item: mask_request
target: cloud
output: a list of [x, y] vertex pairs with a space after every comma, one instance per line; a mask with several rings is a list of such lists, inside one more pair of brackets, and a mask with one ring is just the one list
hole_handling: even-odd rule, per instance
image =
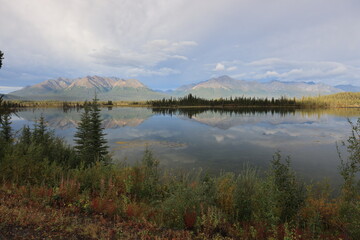
[[221, 63], [217, 63], [214, 69], [212, 70], [215, 71], [221, 71], [225, 70], [225, 66]]
[[23, 87], [14, 87], [4, 86], [0, 86], [0, 93], [4, 93], [5, 94], [21, 89]]
[[225, 137], [226, 136], [220, 135], [214, 135], [215, 138], [218, 143], [220, 143], [224, 141]]
[[130, 49], [126, 50], [105, 48], [95, 52], [90, 55], [96, 63], [102, 64], [113, 67], [117, 67], [121, 68], [126, 66], [145, 67], [151, 67], [155, 66], [160, 63], [166, 61], [170, 59], [176, 59], [185, 60], [189, 59], [186, 56], [178, 55], [179, 52], [184, 51], [187, 47], [196, 46], [196, 42], [190, 41], [171, 42], [162, 38], [161, 40], [153, 40], [144, 44], [144, 45], [137, 49]]
[[[31, 85], [35, 79], [23, 78], [22, 73], [39, 76], [37, 82], [45, 77], [42, 70], [46, 69], [47, 76], [54, 77], [62, 76], [67, 77], [75, 77], [89, 74], [96, 72], [106, 75], [124, 77], [129, 68], [138, 68], [147, 69], [146, 73], [147, 77], [152, 73], [163, 74], [164, 70], [160, 71], [154, 70], [163, 68], [176, 69], [176, 63], [188, 60], [188, 51], [199, 44], [181, 29], [189, 29], [189, 25], [195, 19], [188, 19], [184, 16], [177, 16], [178, 12], [189, 12], [184, 9], [192, 9], [181, 0], [172, 1], [156, 0], [151, 3], [145, 0], [133, 1], [109, 1], [75, 2], [68, 0], [57, 2], [51, 2], [40, 0], [30, 4], [24, 0], [15, 0], [10, 2], [3, 2], [0, 11], [0, 28], [2, 33], [0, 37], [0, 45], [5, 55], [4, 67], [0, 73], [0, 78], [7, 76], [4, 81], [11, 84], [13, 79], [20, 81], [22, 85]], [[16, 76], [10, 77], [10, 72], [16, 72]], [[170, 74], [179, 71], [166, 71]]]
[[[312, 81], [318, 83], [323, 83], [332, 85], [343, 84], [347, 84], [360, 85], [360, 67], [350, 65], [338, 62], [330, 61], [297, 61], [278, 58], [266, 58], [249, 62], [245, 62], [236, 60], [232, 61], [223, 61], [221, 64], [223, 70], [231, 71], [231, 76], [235, 78], [247, 80], [266, 81], [276, 80], [297, 82]], [[235, 66], [225, 68], [225, 66], [231, 64]]]
[[130, 68], [126, 70], [126, 75], [131, 77], [146, 76], [166, 76], [174, 74], [179, 74], [181, 73], [177, 70], [176, 70], [169, 68], [162, 68], [153, 70], [144, 68]]
[[185, 56], [178, 55], [175, 55], [171, 56], [171, 58], [183, 60], [187, 60], [189, 59]]
[[[173, 87], [210, 78], [214, 73], [222, 72], [252, 80], [277, 78], [292, 81], [313, 80], [319, 82], [335, 84], [359, 82], [360, 50], [360, 27], [359, 2], [354, 0], [344, 2], [321, 0], [288, 1], [234, 0], [221, 0], [195, 1], [187, 0], [87, 1], [73, 1], [69, 0], [55, 1], [40, 0], [36, 1], [20, 0], [5, 1], [1, 1], [0, 15], [0, 45], [5, 55], [4, 65], [0, 72], [1, 85], [30, 85], [49, 78], [64, 77], [77, 77], [95, 73], [105, 76], [127, 77], [128, 69], [142, 69], [144, 74], [140, 80], [151, 87], [155, 84], [162, 88]], [[172, 81], [150, 73], [158, 74], [161, 68], [174, 69]], [[236, 59], [245, 62], [222, 61]], [[212, 66], [203, 67], [211, 62]], [[153, 76], [158, 76], [155, 82]]]
[[230, 71], [234, 71], [238, 68], [235, 66], [231, 66], [233, 67], [229, 67], [225, 70]]

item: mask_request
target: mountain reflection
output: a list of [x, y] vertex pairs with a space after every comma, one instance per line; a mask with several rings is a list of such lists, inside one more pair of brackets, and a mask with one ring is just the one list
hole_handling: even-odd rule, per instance
[[237, 109], [215, 108], [185, 108], [181, 109], [169, 108], [152, 108], [153, 113], [165, 115], [178, 116], [183, 119], [189, 119], [213, 127], [225, 130], [235, 126], [241, 125], [261, 123], [265, 123], [274, 125], [290, 123], [293, 124], [311, 124], [319, 121], [321, 116], [326, 115], [332, 115], [338, 117], [355, 117], [360, 115], [360, 109], [314, 109], [276, 108], [272, 109], [266, 108], [241, 108]]
[[[264, 123], [276, 125], [285, 123], [310, 124], [319, 120], [322, 115], [331, 115], [337, 117], [355, 117], [360, 115], [360, 109], [302, 109], [296, 109], [276, 108], [272, 109], [266, 108], [241, 108], [237, 109], [209, 108], [184, 108], [180, 109], [170, 108], [103, 108], [101, 111], [104, 129], [113, 129], [121, 127], [135, 127], [140, 125], [146, 120], [155, 115], [176, 116], [184, 120], [188, 119], [197, 122], [213, 127], [225, 130], [235, 126], [247, 124]], [[17, 113], [17, 116], [22, 119], [33, 122], [42, 115], [47, 123], [49, 127], [62, 130], [76, 128], [81, 118], [82, 110], [76, 108], [64, 111], [58, 108], [48, 108], [44, 109], [26, 109]]]
[[[62, 109], [56, 108], [46, 108], [48, 109], [27, 110], [18, 112], [17, 116], [25, 120], [34, 122], [35, 120], [40, 118], [42, 114], [48, 126], [55, 129], [61, 129], [63, 130], [77, 127], [78, 123], [80, 122], [82, 110], [77, 109], [62, 111]], [[109, 109], [105, 108], [101, 110], [101, 114], [103, 121], [103, 127], [106, 129], [110, 129], [128, 126], [131, 127], [135, 127], [139, 125], [154, 114], [150, 110], [143, 108], [117, 108]]]
[[[147, 146], [152, 150], [163, 166], [176, 167], [191, 169], [199, 167], [208, 169], [215, 172], [220, 170], [231, 171], [237, 171], [246, 163], [250, 163], [260, 168], [266, 168], [273, 155], [277, 150], [281, 150], [285, 156], [290, 154], [294, 168], [310, 179], [315, 176], [323, 177], [336, 175], [339, 161], [335, 143], [346, 140], [350, 129], [347, 117], [354, 121], [360, 114], [360, 109], [286, 109], [282, 108], [272, 109], [251, 108], [235, 109], [209, 109], [199, 108], [185, 109], [117, 108], [111, 109], [101, 108], [101, 114], [108, 144], [116, 159], [133, 164], [142, 159], [144, 150]], [[81, 118], [82, 109], [69, 109], [65, 111], [60, 108], [26, 109], [13, 115], [12, 122], [15, 131], [19, 131], [24, 124], [32, 125], [35, 120], [43, 116], [48, 124], [58, 136], [62, 137], [70, 144], [74, 144], [73, 137], [76, 132], [76, 127]]]

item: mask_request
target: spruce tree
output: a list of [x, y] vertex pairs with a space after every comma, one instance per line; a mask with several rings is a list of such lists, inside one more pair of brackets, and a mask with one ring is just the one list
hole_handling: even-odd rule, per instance
[[77, 151], [79, 157], [81, 161], [86, 165], [84, 166], [89, 166], [97, 161], [104, 161], [106, 156], [108, 153], [107, 148], [108, 150], [107, 142], [105, 138], [105, 134], [103, 132], [104, 128], [101, 127], [102, 122], [98, 102], [96, 95], [91, 104], [85, 103], [84, 111], [81, 117], [81, 120], [77, 128], [77, 132], [74, 136], [76, 145], [75, 147]]
[[91, 138], [90, 136], [91, 145], [93, 149], [94, 155], [97, 159], [98, 160], [104, 160], [105, 155], [109, 154], [108, 153], [107, 148], [108, 150], [107, 142], [105, 138], [105, 133], [103, 132], [104, 128], [102, 127], [102, 123], [99, 106], [98, 104], [98, 100], [95, 94], [95, 99], [94, 97], [91, 107], [90, 114], [91, 134], [90, 132]]
[[0, 134], [2, 139], [6, 142], [9, 143], [12, 141], [12, 137], [11, 118], [10, 113], [5, 113], [0, 116], [1, 120], [1, 130]]
[[91, 153], [91, 140], [90, 142], [91, 137], [90, 133], [91, 133], [90, 111], [90, 107], [88, 103], [86, 102], [85, 101], [84, 110], [84, 111], [81, 116], [81, 120], [77, 128], [77, 131], [74, 136], [75, 138], [74, 140], [76, 144], [75, 148], [81, 161], [83, 161], [86, 165], [91, 164], [92, 160], [90, 159], [92, 158]]
[[4, 59], [3, 55], [4, 55], [2, 51], [0, 51], [0, 69], [2, 66], [2, 60]]
[[24, 126], [22, 129], [19, 141], [21, 141], [19, 142], [25, 145], [28, 146], [31, 144], [31, 138], [32, 134], [29, 126]]
[[44, 118], [42, 114], [40, 118], [38, 121], [37, 120], [34, 126], [33, 139], [34, 142], [40, 144], [46, 144], [47, 140], [49, 137], [49, 133], [47, 130], [46, 123]]

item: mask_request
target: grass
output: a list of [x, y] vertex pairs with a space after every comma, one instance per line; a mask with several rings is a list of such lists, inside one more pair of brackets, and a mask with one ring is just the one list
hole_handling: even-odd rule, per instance
[[[15, 184], [9, 177], [0, 185], [0, 231], [3, 238], [16, 238], [91, 239], [345, 239], [349, 236], [346, 230], [346, 219], [340, 219], [341, 200], [330, 198], [330, 189], [322, 185], [307, 186], [306, 194], [292, 190], [302, 186], [285, 163], [278, 162], [279, 172], [269, 171], [266, 177], [260, 177], [258, 171], [248, 166], [237, 176], [231, 173], [224, 173], [218, 176], [210, 176], [200, 172], [186, 175], [160, 171], [148, 151], [145, 160], [139, 165], [134, 167], [97, 164], [89, 168], [81, 169], [63, 170], [61, 177], [50, 182], [40, 181], [30, 184]], [[289, 180], [280, 184], [276, 182], [276, 178], [284, 178]], [[284, 209], [294, 209], [291, 213]], [[15, 162], [12, 168], [16, 170]]]
[[299, 99], [299, 101], [302, 105], [310, 107], [325, 108], [359, 108], [360, 106], [360, 92], [342, 92], [342, 93], [313, 97], [304, 97], [301, 99]]

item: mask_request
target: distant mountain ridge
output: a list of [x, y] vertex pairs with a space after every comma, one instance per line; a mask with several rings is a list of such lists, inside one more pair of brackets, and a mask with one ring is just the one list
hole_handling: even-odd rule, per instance
[[79, 101], [90, 100], [94, 95], [96, 91], [99, 100], [130, 101], [159, 99], [171, 97], [178, 97], [191, 94], [204, 98], [221, 98], [242, 96], [251, 97], [279, 97], [283, 96], [290, 97], [295, 97], [325, 95], [348, 91], [360, 91], [360, 87], [349, 85], [339, 85], [334, 87], [329, 85], [311, 82], [284, 82], [280, 81], [264, 82], [237, 80], [225, 75], [197, 83], [181, 86], [175, 90], [163, 91], [156, 91], [149, 88], [139, 81], [135, 79], [124, 79], [112, 77], [89, 76], [73, 79], [62, 78], [47, 80], [37, 84], [10, 93], [12, 97], [33, 100], [44, 100]]
[[348, 84], [350, 85], [336, 85], [335, 87], [344, 91], [349, 92], [360, 92], [360, 86], [356, 86], [352, 85]]
[[49, 80], [12, 92], [12, 95], [21, 97], [25, 99], [34, 100], [63, 100], [80, 101], [92, 98], [96, 91], [97, 97], [101, 100], [112, 100], [116, 101], [123, 100], [140, 100], [159, 99], [167, 96], [166, 95], [152, 90], [147, 87], [139, 81], [135, 79], [128, 79], [126, 80], [118, 78], [93, 76], [82, 77], [84, 78], [70, 79], [61, 78]]
[[225, 75], [205, 81], [199, 83], [194, 85], [184, 85], [173, 91], [173, 95], [181, 96], [190, 93], [199, 97], [208, 98], [233, 97], [239, 96], [254, 97], [282, 97], [280, 96], [295, 97], [324, 95], [342, 92], [343, 90], [324, 84], [318, 84], [311, 82], [308, 83], [304, 82], [287, 82], [275, 81], [263, 83], [253, 81], [237, 80]]

